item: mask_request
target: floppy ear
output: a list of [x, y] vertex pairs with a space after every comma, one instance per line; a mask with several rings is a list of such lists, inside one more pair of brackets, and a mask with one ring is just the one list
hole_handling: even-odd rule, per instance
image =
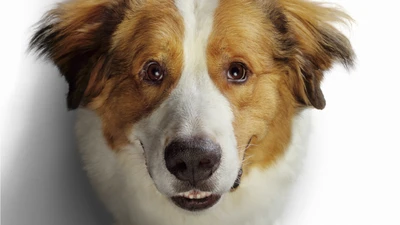
[[292, 85], [294, 94], [297, 100], [301, 105], [312, 106], [318, 109], [323, 109], [325, 106], [325, 99], [320, 87], [321, 80], [323, 79], [323, 74], [326, 70], [330, 69], [335, 62], [343, 64], [346, 68], [353, 65], [354, 55], [350, 42], [343, 34], [331, 24], [337, 22], [344, 23], [352, 20], [347, 14], [337, 9], [325, 6], [318, 3], [301, 0], [277, 0], [279, 6], [281, 11], [275, 15], [273, 19], [275, 27], [279, 30], [284, 39], [283, 43], [286, 47], [284, 55], [289, 53], [289, 60], [292, 73], [294, 72], [294, 79]]
[[124, 11], [128, 3], [124, 0], [74, 0], [66, 3], [59, 4], [56, 8], [48, 12], [45, 16], [39, 23], [38, 28], [31, 40], [30, 44], [30, 48], [36, 50], [42, 55], [46, 56], [55, 63], [61, 73], [65, 78], [69, 85], [69, 91], [67, 97], [67, 105], [69, 109], [76, 109], [81, 103], [98, 94], [101, 90], [102, 86], [108, 75], [107, 68], [107, 63], [110, 59], [109, 49], [110, 49], [112, 35], [124, 16]]

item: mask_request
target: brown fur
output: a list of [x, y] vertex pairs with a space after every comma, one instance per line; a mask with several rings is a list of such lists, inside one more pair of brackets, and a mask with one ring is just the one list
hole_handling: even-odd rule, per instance
[[302, 0], [280, 0], [278, 4], [280, 4], [286, 16], [289, 32], [282, 37], [283, 40], [291, 40], [296, 43], [293, 47], [285, 52], [281, 52], [276, 58], [285, 58], [289, 59], [288, 64], [290, 67], [290, 71], [294, 76], [290, 83], [293, 87], [293, 91], [299, 103], [306, 105], [311, 105], [318, 109], [323, 109], [326, 103], [322, 92], [320, 88], [320, 83], [323, 78], [323, 73], [332, 67], [333, 63], [338, 62], [342, 63], [346, 67], [353, 65], [354, 53], [348, 39], [330, 23], [344, 23], [352, 20], [349, 16], [343, 12], [335, 8], [323, 6], [321, 3], [309, 2]]
[[[300, 0], [257, 1], [258, 5], [250, 0], [233, 1], [229, 0], [222, 0], [216, 12], [213, 31], [209, 40], [208, 53], [210, 74], [221, 91], [230, 101], [235, 117], [234, 126], [240, 157], [244, 158], [243, 169], [245, 174], [254, 166], [267, 167], [283, 154], [290, 141], [292, 120], [294, 116], [302, 107], [311, 105], [319, 109], [323, 109], [326, 103], [319, 85], [324, 71], [330, 68], [334, 62], [338, 61], [346, 65], [352, 65], [353, 53], [348, 40], [329, 23], [350, 19], [347, 15], [335, 9]], [[233, 84], [226, 81], [225, 74], [231, 62], [242, 62], [248, 66], [250, 75], [245, 84]]]
[[[347, 21], [349, 17], [341, 11], [303, 0], [222, 0], [215, 13], [214, 27], [207, 46], [208, 68], [210, 75], [215, 83], [230, 102], [235, 117], [234, 126], [240, 157], [245, 159], [244, 168], [245, 173], [253, 166], [267, 167], [283, 154], [290, 141], [292, 117], [303, 107], [310, 106], [320, 109], [325, 108], [325, 100], [320, 85], [324, 71], [332, 67], [333, 63], [340, 62], [345, 65], [352, 65], [354, 55], [348, 40], [330, 23]], [[60, 5], [44, 19], [31, 44], [54, 61], [69, 84], [68, 107], [75, 110], [80, 104], [96, 111], [102, 120], [104, 135], [110, 146], [116, 150], [128, 143], [127, 133], [134, 123], [154, 110], [169, 94], [179, 79], [183, 64], [183, 22], [172, 1], [106, 0], [76, 0]], [[154, 85], [144, 82], [140, 74], [143, 67], [150, 60], [155, 60], [166, 66], [168, 75], [160, 85]], [[250, 76], [245, 84], [227, 83], [226, 72], [231, 62], [241, 62], [247, 65]]]
[[[133, 1], [116, 0], [112, 1], [84, 0], [75, 0], [58, 6], [58, 8], [50, 12], [31, 42], [32, 46], [36, 47], [53, 60], [69, 83], [68, 105], [70, 109], [75, 109], [81, 104], [97, 112], [102, 120], [104, 135], [112, 149], [116, 150], [129, 143], [127, 136], [132, 125], [155, 108], [166, 98], [175, 85], [180, 76], [183, 64], [183, 52], [181, 44], [183, 40], [183, 22], [171, 1], [148, 1], [144, 3]], [[146, 83], [141, 74], [143, 66], [149, 61], [157, 61], [164, 65], [168, 65], [167, 71], [168, 75], [160, 85]]]
[[[69, 84], [69, 91], [67, 101], [68, 108], [72, 109], [76, 109], [82, 101], [88, 101], [100, 91], [102, 83], [108, 75], [109, 52], [111, 41], [111, 36], [117, 26], [123, 19], [128, 6], [128, 1], [122, 0], [106, 1], [108, 0], [77, 0], [57, 5], [59, 6], [55, 9], [50, 11], [41, 22], [39, 27], [31, 42], [31, 47], [37, 49], [40, 53], [49, 57], [57, 66]], [[86, 89], [90, 80], [90, 89]]]

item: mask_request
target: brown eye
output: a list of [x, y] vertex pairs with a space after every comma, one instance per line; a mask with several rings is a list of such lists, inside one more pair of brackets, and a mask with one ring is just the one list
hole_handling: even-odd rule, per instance
[[145, 71], [144, 79], [149, 81], [152, 82], [159, 82], [163, 79], [164, 75], [164, 70], [162, 66], [159, 63], [155, 62], [151, 62], [147, 64], [147, 68], [145, 68], [144, 73]]
[[245, 66], [241, 63], [235, 62], [231, 64], [227, 72], [227, 76], [229, 81], [234, 82], [245, 82], [247, 79], [247, 70]]

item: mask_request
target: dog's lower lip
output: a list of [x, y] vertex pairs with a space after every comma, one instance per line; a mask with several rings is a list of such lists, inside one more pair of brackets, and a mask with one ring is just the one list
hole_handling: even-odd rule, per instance
[[198, 211], [207, 209], [213, 206], [218, 202], [221, 197], [221, 196], [216, 194], [212, 194], [207, 197], [199, 199], [192, 199], [181, 196], [175, 196], [170, 199], [175, 203], [173, 204], [175, 204], [181, 208], [190, 211]]

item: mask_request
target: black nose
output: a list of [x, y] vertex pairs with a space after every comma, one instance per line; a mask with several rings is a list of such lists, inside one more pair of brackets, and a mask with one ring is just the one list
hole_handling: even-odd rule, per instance
[[209, 139], [196, 137], [195, 138], [185, 139], [181, 139], [173, 141], [166, 147], [164, 155], [167, 169], [180, 180], [190, 182], [194, 187], [199, 182], [208, 179], [219, 166], [221, 158], [221, 150], [220, 146]]

